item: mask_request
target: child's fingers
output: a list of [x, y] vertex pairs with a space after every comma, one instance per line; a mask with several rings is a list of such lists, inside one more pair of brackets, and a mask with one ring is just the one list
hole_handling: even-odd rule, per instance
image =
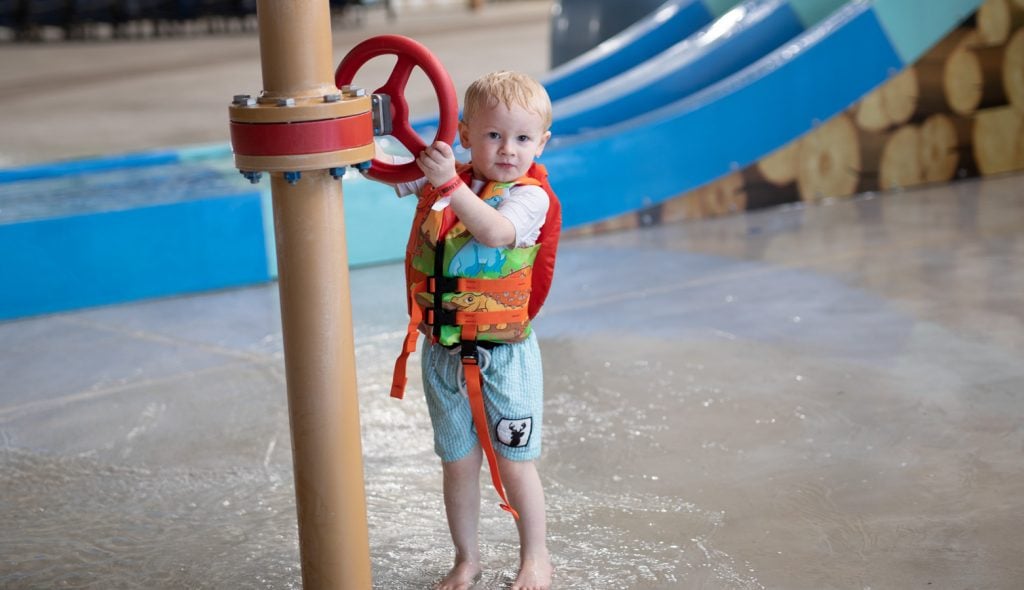
[[[454, 155], [449, 146], [444, 146], [444, 148], [439, 148], [436, 146], [429, 146], [421, 153], [420, 157], [427, 163], [441, 167], [454, 165]], [[443, 149], [447, 147], [447, 152]]]
[[455, 175], [455, 162], [454, 153], [450, 146], [442, 142], [435, 142], [422, 150], [416, 161], [420, 169], [432, 184], [446, 181]]
[[450, 145], [442, 141], [435, 141], [430, 147], [442, 157], [446, 159], [454, 157], [454, 153]]
[[424, 151], [417, 160], [423, 169], [434, 169], [438, 168], [443, 164], [443, 160], [437, 157], [437, 155], [428, 151], [429, 149]]
[[435, 143], [425, 148], [422, 153], [425, 156], [433, 160], [440, 162], [454, 158], [454, 154], [450, 147], [442, 142], [435, 142]]

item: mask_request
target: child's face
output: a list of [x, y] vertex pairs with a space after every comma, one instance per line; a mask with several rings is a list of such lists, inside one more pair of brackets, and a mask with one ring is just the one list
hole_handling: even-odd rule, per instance
[[472, 121], [460, 122], [460, 140], [463, 146], [471, 150], [474, 174], [490, 181], [511, 182], [524, 175], [536, 157], [540, 156], [551, 133], [544, 130], [544, 122], [540, 115], [515, 105], [510, 109], [499, 103], [493, 106], [482, 106], [474, 115]]

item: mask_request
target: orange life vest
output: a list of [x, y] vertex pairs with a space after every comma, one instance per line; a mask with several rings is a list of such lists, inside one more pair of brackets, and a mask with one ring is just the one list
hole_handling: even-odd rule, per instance
[[[561, 226], [561, 205], [549, 184], [545, 167], [535, 162], [523, 177], [509, 183], [488, 183], [477, 195], [488, 202], [516, 185], [540, 186], [549, 196], [549, 208], [535, 245], [523, 248], [486, 248], [475, 241], [449, 206], [436, 211], [433, 206], [440, 195], [428, 182], [421, 191], [405, 257], [410, 320], [402, 351], [396, 362], [391, 392], [392, 397], [403, 398], [406, 381], [407, 357], [415, 350], [419, 332], [423, 331], [433, 343], [460, 347], [469, 400], [480, 444], [487, 457], [494, 486], [504, 503], [501, 507], [518, 518], [516, 511], [508, 505], [490, 437], [490, 428], [484, 407], [477, 351], [478, 342], [497, 344], [523, 340], [530, 335], [530, 320], [537, 315], [550, 289]], [[458, 169], [459, 177], [469, 186], [472, 180], [472, 167], [467, 164]], [[458, 257], [467, 253], [469, 262], [461, 265]]]

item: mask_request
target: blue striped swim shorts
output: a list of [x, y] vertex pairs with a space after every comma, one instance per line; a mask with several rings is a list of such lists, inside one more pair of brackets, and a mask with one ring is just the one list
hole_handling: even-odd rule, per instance
[[[479, 350], [483, 392], [492, 443], [497, 453], [510, 460], [521, 461], [536, 459], [540, 455], [543, 405], [543, 375], [540, 352], [535, 334], [531, 333], [526, 340]], [[425, 344], [421, 364], [424, 389], [434, 433], [435, 451], [444, 463], [463, 459], [478, 443], [465, 386], [459, 347], [449, 349], [437, 344]]]

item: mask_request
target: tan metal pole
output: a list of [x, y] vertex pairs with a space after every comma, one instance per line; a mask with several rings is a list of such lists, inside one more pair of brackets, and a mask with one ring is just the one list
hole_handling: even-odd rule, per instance
[[[257, 8], [264, 89], [257, 100], [240, 94], [230, 109], [236, 165], [255, 182], [259, 171], [270, 171], [276, 243], [303, 585], [306, 589], [367, 590], [372, 587], [360, 434], [350, 296], [341, 181], [334, 178], [339, 168], [373, 158], [372, 127], [369, 96], [341, 95], [333, 81], [331, 27], [328, 0], [258, 0]], [[347, 143], [333, 140], [334, 125], [344, 120], [352, 124], [344, 128]], [[295, 129], [332, 130], [306, 134]]]
[[371, 580], [353, 342], [341, 184], [325, 172], [305, 173], [297, 184], [291, 186], [279, 175], [272, 175], [272, 184], [289, 410], [291, 427], [303, 584], [305, 589], [337, 589], [370, 590]]

